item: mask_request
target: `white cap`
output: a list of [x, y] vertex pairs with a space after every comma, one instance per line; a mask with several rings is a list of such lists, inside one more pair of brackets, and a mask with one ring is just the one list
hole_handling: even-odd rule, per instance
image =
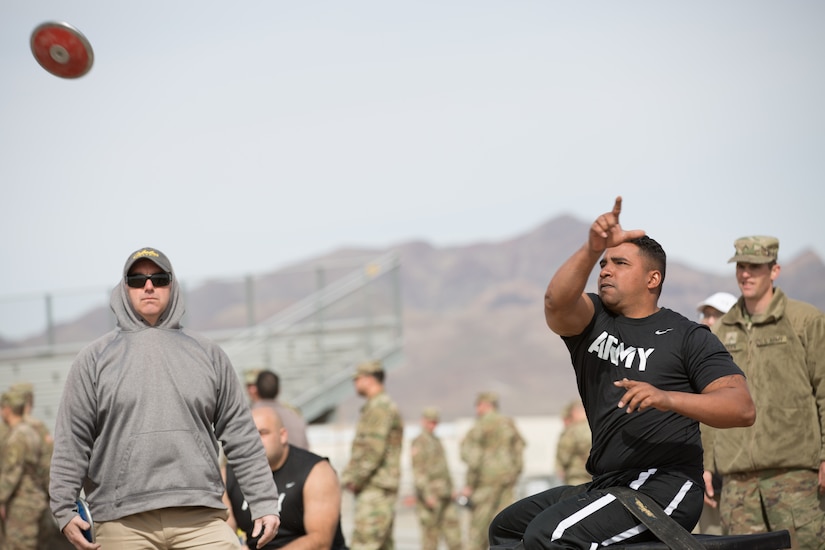
[[704, 300], [697, 305], [697, 310], [701, 312], [703, 308], [709, 306], [723, 313], [727, 313], [730, 309], [737, 301], [736, 297], [726, 292], [717, 292]]

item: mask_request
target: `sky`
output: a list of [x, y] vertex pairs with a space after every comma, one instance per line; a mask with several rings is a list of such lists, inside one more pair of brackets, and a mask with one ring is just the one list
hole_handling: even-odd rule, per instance
[[[142, 246], [154, 246], [169, 254], [180, 279], [201, 280], [271, 271], [344, 246], [386, 247], [416, 239], [444, 247], [507, 240], [564, 213], [588, 223], [611, 208], [616, 195], [624, 196], [623, 226], [643, 229], [662, 243], [670, 258], [714, 273], [727, 274], [736, 237], [764, 233], [780, 237], [780, 261], [811, 249], [825, 259], [822, 212], [825, 201], [825, 2], [742, 0], [677, 2], [424, 0], [413, 2], [360, 1], [195, 1], [11, 0], [0, 3], [0, 181], [3, 207], [0, 222], [0, 328], [15, 321], [6, 304], [20, 296], [115, 285], [127, 255]], [[45, 21], [66, 21], [81, 31], [94, 48], [94, 66], [82, 79], [63, 79], [49, 74], [34, 60], [29, 43], [33, 29]]]

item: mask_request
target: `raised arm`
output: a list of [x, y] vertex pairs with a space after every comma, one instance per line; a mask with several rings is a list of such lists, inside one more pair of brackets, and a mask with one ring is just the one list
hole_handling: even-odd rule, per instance
[[621, 212], [622, 199], [619, 195], [615, 201], [612, 211], [605, 213], [598, 217], [590, 227], [588, 241], [567, 260], [555, 273], [548, 286], [545, 296], [545, 317], [549, 328], [561, 336], [572, 336], [580, 333], [587, 326], [594, 313], [593, 304], [584, 292], [590, 274], [606, 248], [614, 247], [629, 240], [643, 236], [645, 232], [641, 230], [624, 231], [619, 223], [619, 216]]

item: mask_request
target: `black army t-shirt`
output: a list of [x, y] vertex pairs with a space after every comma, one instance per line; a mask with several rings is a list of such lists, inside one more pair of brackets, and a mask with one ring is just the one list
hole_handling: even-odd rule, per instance
[[626, 407], [619, 409], [618, 404], [626, 389], [614, 386], [613, 382], [624, 378], [646, 382], [662, 390], [699, 393], [711, 382], [723, 376], [742, 373], [718, 339], [707, 328], [665, 307], [647, 318], [632, 319], [617, 315], [605, 309], [597, 294], [588, 294], [595, 306], [594, 318], [581, 335], [563, 338], [570, 352], [576, 375], [578, 388], [585, 407], [593, 436], [593, 444], [587, 470], [596, 476], [611, 475], [624, 471], [658, 468], [681, 472], [700, 484], [702, 471], [702, 450], [698, 422], [673, 412], [664, 412], [653, 409], [627, 414]]

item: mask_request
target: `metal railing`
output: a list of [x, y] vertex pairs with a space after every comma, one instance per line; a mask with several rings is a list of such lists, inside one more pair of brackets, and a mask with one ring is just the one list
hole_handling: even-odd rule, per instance
[[[226, 351], [240, 377], [246, 369], [268, 369], [277, 372], [281, 380], [283, 399], [300, 408], [309, 422], [331, 410], [352, 392], [350, 377], [356, 363], [366, 359], [382, 359], [387, 370], [400, 363], [402, 351], [402, 310], [400, 286], [400, 264], [396, 254], [388, 253], [360, 264], [357, 268], [327, 284], [322, 280], [315, 291], [264, 320], [245, 328], [202, 332], [215, 341]], [[54, 342], [52, 328], [52, 340], [35, 339], [36, 344], [0, 350], [0, 391], [18, 381], [29, 381], [35, 386], [35, 415], [53, 427], [62, 387], [72, 361], [89, 340], [67, 343]], [[254, 303], [247, 303], [247, 319], [254, 320]], [[254, 293], [246, 290], [247, 302]]]

